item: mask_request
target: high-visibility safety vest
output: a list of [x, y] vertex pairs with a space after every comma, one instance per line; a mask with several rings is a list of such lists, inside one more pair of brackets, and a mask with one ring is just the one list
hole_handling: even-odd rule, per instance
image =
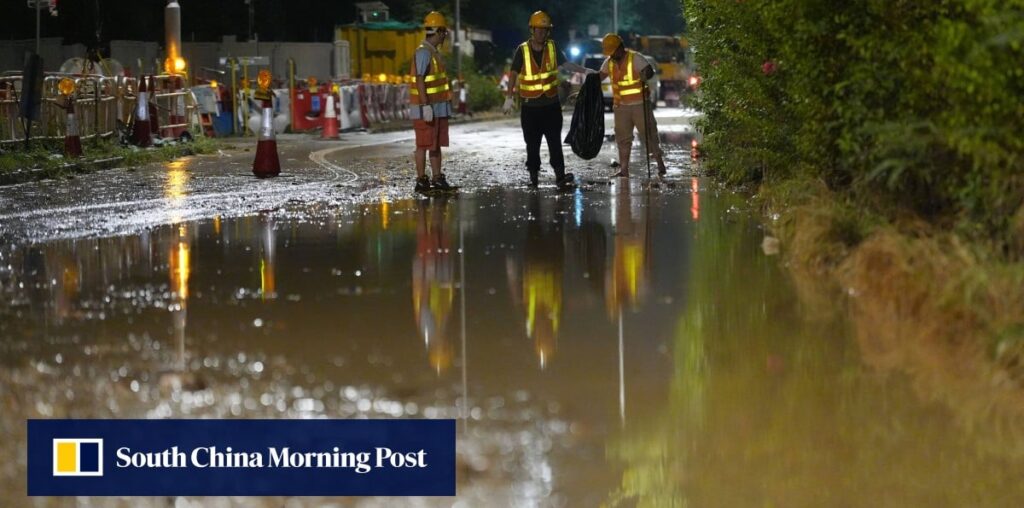
[[637, 71], [635, 71], [633, 64], [635, 52], [631, 50], [627, 50], [626, 57], [627, 62], [623, 73], [620, 65], [619, 73], [616, 71], [616, 67], [614, 59], [609, 59], [609, 73], [611, 81], [613, 94], [613, 101], [614, 105], [627, 104], [635, 104], [643, 102], [643, 83]]
[[520, 96], [527, 99], [532, 99], [544, 96], [552, 97], [557, 95], [557, 89], [559, 82], [554, 42], [549, 40], [545, 44], [545, 49], [542, 53], [542, 60], [539, 66], [534, 62], [528, 41], [523, 43], [520, 47], [523, 53], [523, 72], [520, 76], [519, 89]]
[[[444, 67], [435, 48], [424, 42], [419, 48], [429, 50], [431, 57], [429, 67], [423, 77], [426, 95], [425, 99], [419, 95], [418, 86], [414, 84], [410, 89], [410, 103], [416, 105], [435, 104], [448, 101], [452, 99], [449, 81]], [[411, 75], [418, 76], [415, 55], [411, 63]]]

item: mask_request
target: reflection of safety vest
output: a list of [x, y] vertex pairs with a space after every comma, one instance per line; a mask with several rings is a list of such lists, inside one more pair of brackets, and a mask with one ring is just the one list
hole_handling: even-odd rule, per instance
[[558, 73], [556, 64], [557, 62], [554, 42], [549, 40], [545, 44], [545, 51], [542, 51], [542, 60], [539, 67], [534, 63], [528, 41], [520, 45], [523, 53], [523, 73], [520, 77], [519, 90], [521, 97], [529, 99], [538, 98], [542, 96], [552, 97], [557, 95], [557, 88], [559, 81]]
[[[425, 42], [418, 48], [429, 50], [431, 57], [430, 64], [423, 77], [425, 89], [427, 95], [425, 99], [420, 97], [418, 88], [415, 84], [410, 87], [410, 103], [416, 105], [435, 104], [451, 100], [450, 86], [445, 69], [438, 56], [436, 49]], [[411, 63], [411, 75], [418, 76], [414, 57]]]
[[609, 59], [609, 71], [612, 86], [614, 103], [615, 105], [626, 104], [635, 104], [643, 102], [642, 89], [642, 81], [634, 68], [633, 64], [635, 52], [631, 50], [627, 50], [625, 72], [616, 72], [616, 68], [614, 59]]

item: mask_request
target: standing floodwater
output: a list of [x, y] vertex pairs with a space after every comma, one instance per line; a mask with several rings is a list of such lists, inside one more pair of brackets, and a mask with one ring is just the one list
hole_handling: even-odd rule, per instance
[[[801, 301], [775, 257], [765, 257], [760, 246], [764, 233], [738, 197], [714, 191], [697, 179], [682, 178], [671, 188], [647, 190], [638, 184], [592, 185], [574, 192], [490, 190], [448, 198], [384, 201], [343, 212], [275, 213], [172, 224], [125, 236], [6, 245], [0, 251], [0, 431], [3, 435], [0, 486], [7, 505], [32, 505], [25, 493], [25, 419], [30, 418], [360, 418], [458, 418], [458, 493], [471, 506], [537, 505], [572, 506], [1014, 506], [1024, 502], [1024, 461], [956, 422], [946, 407], [918, 397], [910, 378], [866, 367], [837, 303]], [[220, 499], [212, 504], [281, 506], [283, 500]], [[166, 499], [132, 500], [132, 506], [167, 506]], [[370, 506], [413, 505], [411, 501], [387, 498]], [[125, 505], [114, 499], [92, 499], [90, 506]], [[287, 505], [320, 505], [321, 501], [301, 497]], [[61, 498], [40, 505], [85, 504]], [[453, 505], [452, 499], [432, 499], [429, 505]]]

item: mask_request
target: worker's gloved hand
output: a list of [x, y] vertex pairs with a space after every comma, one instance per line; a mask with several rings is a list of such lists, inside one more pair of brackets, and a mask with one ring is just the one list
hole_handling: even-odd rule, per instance
[[510, 96], [506, 98], [506, 99], [502, 108], [504, 114], [508, 115], [513, 111], [514, 107], [514, 99]]
[[422, 120], [429, 123], [433, 121], [434, 117], [433, 107], [430, 105], [424, 105], [426, 106], [421, 106]]

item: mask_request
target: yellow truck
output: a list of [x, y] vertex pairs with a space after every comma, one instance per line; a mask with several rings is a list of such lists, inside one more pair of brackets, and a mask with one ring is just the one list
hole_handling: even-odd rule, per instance
[[692, 55], [687, 39], [682, 36], [663, 36], [647, 35], [632, 40], [635, 49], [651, 57], [657, 62], [660, 81], [660, 99], [665, 101], [668, 107], [678, 106], [684, 94], [694, 92], [699, 85], [700, 79], [694, 68]]

